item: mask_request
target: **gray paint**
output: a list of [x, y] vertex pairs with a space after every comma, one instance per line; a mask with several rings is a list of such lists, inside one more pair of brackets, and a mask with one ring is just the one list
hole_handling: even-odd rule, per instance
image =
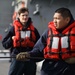
[[2, 42], [1, 44], [3, 37], [4, 37], [6, 33], [5, 30], [9, 28], [9, 24], [12, 23], [12, 16], [14, 7], [13, 9], [12, 5], [12, 1], [14, 0], [0, 0], [0, 36], [2, 36], [2, 39], [0, 39], [0, 50], [5, 48], [2, 47]]
[[[75, 0], [30, 0], [32, 1], [28, 0], [28, 6], [30, 13], [30, 17], [32, 18], [34, 26], [39, 30], [40, 34], [42, 34], [47, 28], [49, 20], [50, 21], [52, 21], [54, 12], [57, 8], [64, 7], [65, 7], [69, 8], [72, 12], [73, 16], [75, 17], [74, 13], [75, 15]], [[35, 10], [35, 5], [38, 4], [39, 4], [40, 8], [40, 14], [33, 15], [33, 13]]]
[[[38, 29], [40, 34], [42, 34], [47, 28], [49, 20], [50, 21], [52, 21], [54, 12], [57, 8], [64, 7], [66, 7], [70, 9], [75, 19], [75, 14], [74, 16], [75, 12], [75, 0], [28, 0], [28, 2], [27, 6], [29, 9], [30, 15], [29, 15], [32, 19], [34, 26]], [[11, 5], [13, 0], [0, 0], [0, 36], [1, 34], [3, 38], [4, 37], [6, 33], [5, 34], [5, 29], [7, 29], [8, 28], [10, 23], [12, 23], [12, 21], [13, 7]], [[39, 11], [40, 9], [40, 13], [35, 15], [33, 15], [33, 12], [36, 10], [35, 7], [36, 4], [39, 4], [40, 8]], [[3, 46], [2, 48], [1, 41], [3, 40], [0, 40], [0, 49], [3, 49]]]

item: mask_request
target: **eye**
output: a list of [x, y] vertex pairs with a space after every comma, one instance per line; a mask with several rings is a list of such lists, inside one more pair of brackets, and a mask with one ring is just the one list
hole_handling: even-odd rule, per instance
[[24, 15], [21, 16], [24, 16], [28, 17], [28, 14]]
[[24, 15], [27, 16], [29, 15]]
[[28, 14], [24, 15], [22, 16], [28, 16]]

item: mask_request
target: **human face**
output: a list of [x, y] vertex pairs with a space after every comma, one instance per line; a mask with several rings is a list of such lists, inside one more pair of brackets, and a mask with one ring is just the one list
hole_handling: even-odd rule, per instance
[[67, 17], [68, 18], [63, 18], [61, 14], [59, 13], [55, 13], [53, 19], [54, 24], [57, 30], [58, 29], [62, 29], [67, 26], [67, 25], [69, 22], [69, 18]]
[[24, 26], [28, 20], [28, 12], [27, 11], [25, 12], [20, 14], [19, 17], [20, 21]]

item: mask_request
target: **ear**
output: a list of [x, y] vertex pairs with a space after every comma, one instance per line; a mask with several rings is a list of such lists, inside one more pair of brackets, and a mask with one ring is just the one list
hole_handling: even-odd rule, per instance
[[70, 17], [67, 17], [66, 19], [66, 23], [69, 23], [70, 19]]

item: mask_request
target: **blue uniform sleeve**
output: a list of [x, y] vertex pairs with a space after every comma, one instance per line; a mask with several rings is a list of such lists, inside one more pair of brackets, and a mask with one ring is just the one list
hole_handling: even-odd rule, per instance
[[30, 52], [29, 52], [31, 57], [42, 57], [43, 59], [43, 51], [47, 43], [46, 42], [48, 35], [47, 37], [48, 30], [46, 30], [39, 39], [36, 43], [32, 51]]
[[35, 27], [35, 29], [36, 41], [37, 42], [40, 37], [40, 35], [37, 29]]
[[3, 37], [2, 44], [5, 49], [11, 48], [13, 43], [12, 42], [12, 37], [14, 34], [14, 30], [13, 32], [14, 27], [11, 27], [8, 31], [4, 38]]

